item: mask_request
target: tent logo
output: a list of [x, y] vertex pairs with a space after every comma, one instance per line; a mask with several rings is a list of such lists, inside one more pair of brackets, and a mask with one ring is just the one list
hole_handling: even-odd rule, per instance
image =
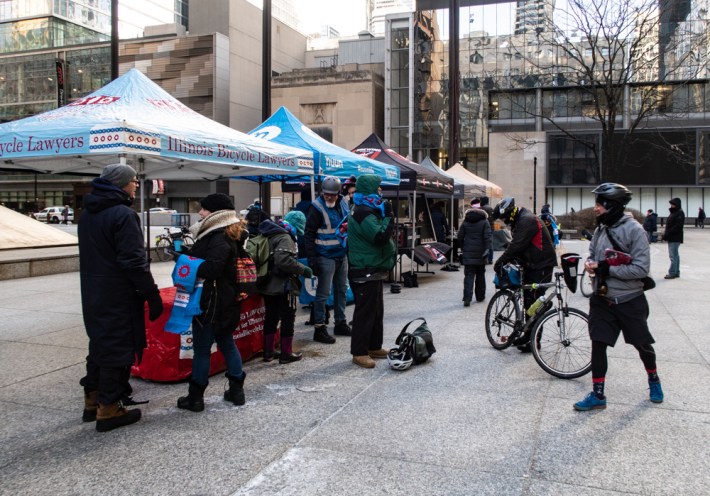
[[90, 152], [96, 152], [108, 149], [126, 148], [151, 152], [159, 153], [161, 149], [161, 139], [158, 133], [148, 133], [138, 130], [123, 127], [101, 126], [93, 126], [90, 132]]
[[250, 135], [266, 140], [270, 141], [276, 138], [281, 134], [281, 129], [277, 126], [266, 126], [250, 133]]

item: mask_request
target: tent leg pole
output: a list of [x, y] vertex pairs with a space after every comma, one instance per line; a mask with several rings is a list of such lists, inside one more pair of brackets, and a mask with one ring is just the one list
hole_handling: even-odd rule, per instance
[[413, 214], [412, 221], [413, 219], [412, 226], [413, 231], [412, 240], [412, 249], [410, 263], [410, 271], [414, 273], [414, 261], [413, 259], [414, 255], [414, 251], [416, 243], [416, 224], [417, 220], [416, 199], [417, 201], [416, 189], [413, 193], [413, 209], [412, 216]]

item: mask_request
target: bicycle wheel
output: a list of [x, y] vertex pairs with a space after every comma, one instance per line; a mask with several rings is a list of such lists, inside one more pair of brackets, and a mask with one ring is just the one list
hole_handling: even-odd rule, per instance
[[588, 373], [591, 369], [591, 342], [588, 331], [588, 318], [587, 314], [577, 309], [571, 308], [559, 311], [555, 308], [550, 310], [543, 315], [533, 329], [531, 337], [531, 348], [533, 356], [542, 369], [557, 378], [570, 379], [580, 377]]
[[186, 249], [190, 249], [194, 244], [194, 240], [191, 236], [187, 235], [185, 235], [183, 239], [183, 245]]
[[580, 277], [579, 283], [581, 294], [586, 297], [590, 297], [593, 294], [592, 279], [587, 272], [583, 272]]
[[172, 248], [172, 241], [165, 237], [160, 237], [156, 242], [156, 246], [155, 250], [158, 260], [162, 262], [171, 259], [171, 256], [164, 251], [165, 248]]
[[517, 320], [517, 316], [519, 312], [517, 298], [514, 292], [506, 290], [500, 290], [493, 296], [488, 305], [486, 312], [486, 318], [485, 325], [487, 337], [490, 343], [495, 349], [502, 350], [510, 346], [513, 340], [510, 336], [522, 325]]

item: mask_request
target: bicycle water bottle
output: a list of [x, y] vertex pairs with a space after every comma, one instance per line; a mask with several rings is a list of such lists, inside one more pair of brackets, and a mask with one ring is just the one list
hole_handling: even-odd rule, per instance
[[[532, 317], [541, 309], [548, 298], [546, 295], [543, 295], [537, 299], [526, 311], [526, 312], [529, 317]], [[555, 293], [551, 293], [550, 295], [550, 296]]]

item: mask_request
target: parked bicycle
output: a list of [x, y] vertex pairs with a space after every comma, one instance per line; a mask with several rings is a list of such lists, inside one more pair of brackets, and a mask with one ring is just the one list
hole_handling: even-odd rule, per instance
[[[591, 342], [588, 332], [588, 314], [578, 309], [569, 307], [563, 298], [564, 272], [555, 272], [554, 282], [512, 285], [499, 290], [490, 300], [486, 313], [486, 332], [489, 342], [495, 349], [502, 350], [507, 348], [526, 333], [530, 332], [531, 351], [536, 361], [543, 370], [556, 377], [566, 379], [581, 377], [591, 371]], [[523, 290], [533, 290], [542, 288], [554, 288], [527, 309], [524, 308]], [[522, 268], [516, 266], [520, 273], [520, 281], [522, 281]], [[556, 297], [557, 306], [553, 308], [553, 297]], [[569, 284], [576, 286], [576, 272], [573, 276], [575, 283]], [[576, 287], [567, 289], [575, 293]]]
[[194, 240], [190, 234], [188, 227], [184, 226], [178, 227], [164, 227], [166, 233], [158, 235], [155, 240], [155, 250], [157, 258], [161, 261], [173, 260], [173, 256], [169, 251], [180, 252], [182, 245], [189, 249], [194, 244]]

